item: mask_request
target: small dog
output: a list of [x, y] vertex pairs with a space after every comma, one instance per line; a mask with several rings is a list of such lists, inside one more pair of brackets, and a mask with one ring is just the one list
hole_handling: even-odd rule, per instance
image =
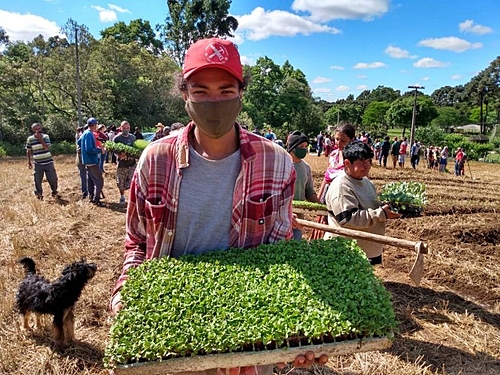
[[[60, 278], [52, 283], [40, 275], [36, 274], [35, 262], [30, 257], [25, 257], [17, 261], [24, 267], [25, 273], [25, 277], [19, 286], [16, 296], [16, 306], [23, 318], [22, 325], [24, 329], [29, 329], [29, 317], [32, 312], [39, 314], [50, 314], [54, 316], [53, 321], [53, 336], [57, 345], [63, 346], [74, 340], [74, 307], [81, 294], [84, 287], [89, 280], [93, 278], [97, 270], [97, 265], [94, 263], [87, 263], [84, 259], [66, 266], [63, 270]], [[36, 315], [37, 328], [40, 328], [40, 316]]]

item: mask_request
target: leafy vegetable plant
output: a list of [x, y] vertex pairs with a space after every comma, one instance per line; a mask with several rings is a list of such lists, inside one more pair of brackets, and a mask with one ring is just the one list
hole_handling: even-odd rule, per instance
[[379, 199], [382, 203], [391, 205], [393, 210], [403, 212], [405, 211], [410, 212], [420, 213], [427, 202], [425, 190], [425, 184], [417, 182], [405, 181], [400, 182], [392, 182], [385, 185], [382, 189], [379, 195]]
[[141, 149], [134, 147], [129, 146], [122, 143], [114, 142], [110, 141], [106, 141], [104, 144], [105, 148], [109, 151], [116, 153], [123, 153], [127, 154], [127, 156], [135, 158], [139, 158], [142, 152], [142, 149]]
[[327, 209], [326, 205], [313, 202], [305, 201], [301, 201], [295, 200], [293, 202], [292, 201], [293, 207], [311, 210], [327, 210]]
[[391, 337], [396, 325], [395, 317], [389, 293], [375, 275], [366, 257], [355, 241], [338, 237], [331, 240], [287, 241], [260, 246], [252, 249], [233, 249], [209, 252], [198, 256], [188, 255], [175, 259], [167, 257], [148, 261], [129, 271], [129, 277], [122, 290], [123, 309], [117, 314], [112, 326], [104, 360], [107, 367], [139, 361], [167, 360], [174, 357], [259, 349], [276, 349], [300, 343], [309, 345], [317, 340], [332, 342], [334, 338], [351, 339], [377, 335]]

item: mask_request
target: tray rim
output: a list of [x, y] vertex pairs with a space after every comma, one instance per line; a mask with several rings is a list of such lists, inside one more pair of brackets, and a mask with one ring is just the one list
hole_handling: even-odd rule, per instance
[[158, 375], [171, 374], [183, 372], [193, 372], [216, 368], [225, 368], [246, 366], [275, 364], [281, 362], [292, 362], [298, 354], [303, 354], [307, 351], [313, 351], [318, 356], [325, 354], [331, 357], [363, 352], [386, 349], [392, 345], [392, 340], [385, 336], [373, 338], [366, 338], [314, 345], [308, 345], [279, 349], [244, 352], [238, 352], [215, 354], [210, 354], [202, 356], [175, 358], [165, 360], [144, 362], [122, 365], [117, 365], [113, 370], [115, 375]]

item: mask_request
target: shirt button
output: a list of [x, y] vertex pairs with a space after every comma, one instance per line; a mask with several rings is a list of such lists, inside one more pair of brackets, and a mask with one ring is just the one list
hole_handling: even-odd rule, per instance
[[172, 203], [175, 203], [176, 201], [176, 199], [174, 198], [172, 198]]
[[172, 236], [173, 234], [172, 230], [171, 232], [170, 230], [168, 233], [168, 236]]

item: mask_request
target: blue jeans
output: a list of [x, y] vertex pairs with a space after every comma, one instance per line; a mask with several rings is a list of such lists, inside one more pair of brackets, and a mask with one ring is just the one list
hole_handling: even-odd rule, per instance
[[299, 229], [293, 229], [293, 239], [297, 241], [300, 241], [302, 238], [302, 231]]

